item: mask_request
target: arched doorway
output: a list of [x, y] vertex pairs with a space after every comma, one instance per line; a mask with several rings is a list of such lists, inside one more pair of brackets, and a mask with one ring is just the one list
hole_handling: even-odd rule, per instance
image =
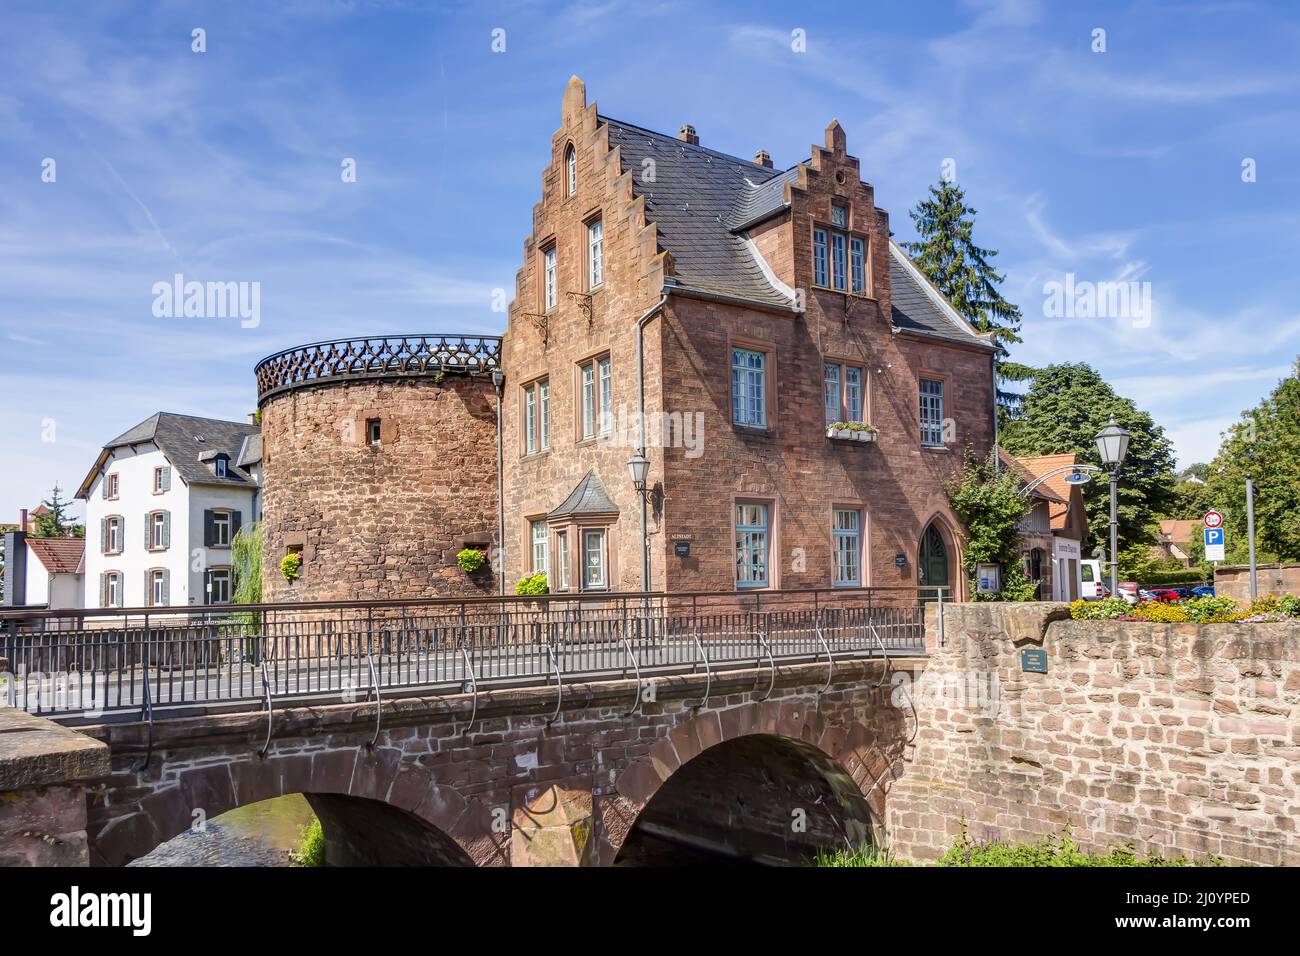
[[[938, 520], [929, 523], [922, 535], [917, 565], [918, 571], [918, 585], [922, 587], [934, 587], [938, 586], [951, 587], [952, 583], [951, 570], [952, 560], [948, 543], [938, 525]], [[945, 595], [945, 599], [955, 599], [956, 595], [951, 591]], [[935, 597], [931, 595], [922, 595], [923, 599]]]

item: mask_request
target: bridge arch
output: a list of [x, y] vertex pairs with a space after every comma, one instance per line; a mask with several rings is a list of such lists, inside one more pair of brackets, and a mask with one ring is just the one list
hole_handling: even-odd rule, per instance
[[[120, 866], [138, 858], [202, 820], [210, 820], [230, 810], [289, 794], [303, 793], [323, 824], [329, 861], [362, 865], [501, 865], [507, 862], [503, 846], [491, 836], [491, 811], [477, 800], [466, 800], [453, 788], [436, 783], [431, 773], [418, 765], [400, 762], [400, 752], [383, 748], [370, 752], [359, 746], [355, 752], [333, 750], [314, 753], [256, 756], [181, 769], [172, 787], [155, 783], [135, 804], [90, 800], [87, 829], [91, 865]], [[130, 786], [119, 778], [113, 783], [116, 793], [130, 792]], [[141, 792], [148, 785], [148, 770], [136, 775]]]
[[605, 865], [717, 861], [730, 857], [738, 862], [804, 862], [818, 849], [882, 841], [886, 786], [891, 776], [892, 728], [881, 733], [858, 721], [838, 722], [823, 718], [812, 704], [784, 702], [753, 703], [700, 715], [680, 725], [653, 746], [649, 757], [629, 765], [616, 779], [616, 796], [606, 801], [602, 813], [602, 838], [597, 848], [598, 862]]

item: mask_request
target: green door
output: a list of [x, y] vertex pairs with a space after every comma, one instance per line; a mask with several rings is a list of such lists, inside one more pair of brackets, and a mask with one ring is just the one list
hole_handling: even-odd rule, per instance
[[[918, 565], [918, 584], [922, 586], [947, 586], [949, 582], [949, 573], [947, 549], [941, 534], [932, 522], [923, 534]], [[936, 595], [930, 594], [925, 597], [932, 599]], [[951, 598], [950, 594], [945, 596]]]

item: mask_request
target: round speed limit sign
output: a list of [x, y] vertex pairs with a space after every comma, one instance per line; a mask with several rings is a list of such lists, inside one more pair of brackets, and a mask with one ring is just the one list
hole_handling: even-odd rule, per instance
[[1216, 511], [1208, 511], [1204, 517], [1204, 524], [1206, 528], [1215, 529], [1221, 527], [1224, 521], [1222, 514]]

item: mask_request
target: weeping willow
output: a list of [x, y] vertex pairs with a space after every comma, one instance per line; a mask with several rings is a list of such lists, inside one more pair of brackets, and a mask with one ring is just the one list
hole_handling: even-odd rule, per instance
[[[259, 521], [240, 528], [231, 542], [231, 560], [234, 578], [233, 603], [238, 604], [257, 604], [262, 602], [262, 579], [261, 570], [262, 530]], [[253, 614], [239, 615], [247, 619], [247, 623], [256, 623]]]

